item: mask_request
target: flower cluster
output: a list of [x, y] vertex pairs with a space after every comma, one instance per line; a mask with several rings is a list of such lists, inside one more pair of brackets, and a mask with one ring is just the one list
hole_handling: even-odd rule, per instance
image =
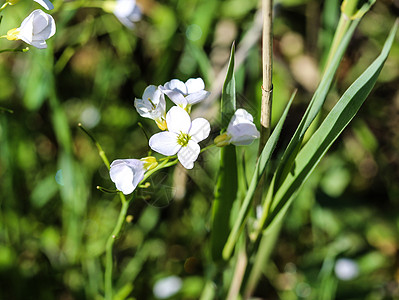
[[[185, 169], [192, 169], [201, 151], [199, 143], [208, 137], [211, 129], [208, 120], [201, 118], [191, 119], [190, 114], [192, 105], [200, 102], [207, 98], [210, 93], [206, 91], [204, 82], [200, 77], [183, 82], [177, 79], [173, 79], [162, 86], [151, 85], [146, 88], [141, 99], [136, 98], [134, 102], [135, 107], [140, 116], [154, 120], [161, 132], [155, 133], [149, 140], [149, 147], [154, 151], [163, 155], [167, 156], [166, 160], [175, 156]], [[158, 163], [154, 157], [148, 157], [140, 160], [134, 159], [118, 159], [111, 163], [110, 176], [117, 188], [125, 194], [131, 194], [144, 178], [146, 172], [157, 167]], [[256, 128], [251, 115], [243, 109], [238, 109], [232, 118], [226, 132], [215, 138], [214, 145], [221, 147], [229, 144], [238, 145], [249, 145], [254, 139], [259, 138], [259, 132]], [[166, 112], [166, 95], [175, 105]]]
[[[55, 34], [56, 30], [55, 22], [52, 16], [46, 13], [39, 9], [32, 12], [28, 17], [23, 20], [20, 27], [12, 29], [8, 31], [5, 37], [9, 40], [21, 40], [37, 48], [42, 49], [47, 48], [46, 40], [53, 36]], [[34, 0], [46, 9], [50, 10], [54, 8], [53, 4], [48, 0]], [[12, 5], [16, 4], [17, 0], [9, 0], [6, 4]]]

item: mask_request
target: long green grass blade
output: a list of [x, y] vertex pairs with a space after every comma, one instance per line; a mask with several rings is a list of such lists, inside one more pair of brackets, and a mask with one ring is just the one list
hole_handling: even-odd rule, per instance
[[391, 31], [379, 56], [360, 76], [346, 91], [322, 123], [319, 128], [309, 140], [299, 153], [294, 162], [294, 169], [288, 176], [280, 188], [276, 193], [271, 209], [271, 213], [267, 219], [266, 226], [277, 219], [283, 216], [293, 199], [297, 191], [310, 175], [318, 163], [335, 140], [353, 118], [373, 88], [384, 63], [387, 58], [397, 30], [398, 22], [396, 22]]
[[[220, 165], [215, 192], [215, 198], [213, 203], [212, 214], [211, 247], [211, 252], [213, 260], [217, 261], [222, 259], [222, 251], [230, 230], [230, 216], [233, 204], [237, 196], [238, 183], [237, 174], [237, 162], [235, 146], [229, 145], [222, 148], [220, 152]], [[236, 109], [236, 96], [234, 72], [234, 57], [235, 47], [233, 43], [228, 70], [222, 92], [221, 107], [221, 113], [222, 127], [227, 126]]]
[[245, 225], [245, 221], [249, 213], [251, 205], [252, 200], [258, 183], [264, 172], [279, 138], [281, 131], [290, 107], [293, 100], [295, 96], [296, 92], [294, 92], [285, 110], [273, 132], [262, 151], [257, 162], [246, 196], [241, 207], [237, 218], [234, 224], [225, 246], [223, 250], [223, 257], [226, 261], [230, 257], [235, 245], [238, 238]]
[[236, 109], [236, 93], [234, 73], [234, 66], [235, 62], [234, 58], [235, 52], [235, 44], [233, 43], [231, 50], [230, 60], [225, 80], [222, 91], [221, 108], [221, 116], [222, 128], [227, 128], [228, 124]]
[[311, 100], [307, 109], [295, 133], [282, 157], [276, 176], [276, 184], [275, 189], [277, 190], [280, 186], [290, 171], [296, 156], [301, 146], [305, 134], [307, 130], [320, 111], [324, 103], [337, 69], [347, 47], [356, 28], [365, 12], [369, 10], [372, 5], [375, 1], [371, 1], [363, 5], [360, 10], [361, 14], [355, 19], [346, 32], [343, 37], [323, 76], [319, 85]]
[[212, 214], [211, 246], [211, 252], [213, 260], [217, 261], [222, 259], [222, 251], [230, 231], [230, 216], [233, 204], [236, 198], [238, 186], [237, 183], [237, 167], [235, 146], [229, 145], [221, 149], [220, 156], [220, 166], [215, 193], [215, 198], [213, 203]]

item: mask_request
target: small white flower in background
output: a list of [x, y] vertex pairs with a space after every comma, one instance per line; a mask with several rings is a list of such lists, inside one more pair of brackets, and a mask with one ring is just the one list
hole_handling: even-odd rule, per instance
[[140, 160], [136, 159], [118, 159], [113, 161], [110, 166], [110, 176], [111, 180], [115, 183], [117, 189], [121, 191], [126, 195], [131, 194], [136, 188], [139, 183], [143, 180], [145, 172], [156, 167], [158, 163], [154, 157], [147, 157]]
[[45, 9], [50, 10], [54, 9], [54, 7], [52, 3], [48, 0], [33, 0], [38, 3], [45, 8]]
[[336, 261], [336, 262], [334, 270], [337, 277], [341, 280], [351, 280], [355, 278], [359, 275], [359, 269], [358, 265], [354, 260], [346, 258], [341, 258]]
[[136, 97], [134, 104], [138, 113], [143, 117], [153, 119], [161, 130], [166, 130], [166, 123], [165, 119], [166, 111], [166, 104], [164, 95], [155, 85], [149, 85], [145, 90], [143, 94], [142, 99], [137, 99]]
[[189, 79], [184, 83], [178, 79], [174, 79], [168, 82], [163, 86], [159, 87], [163, 93], [164, 93], [177, 105], [189, 111], [191, 106], [205, 99], [209, 96], [210, 92], [206, 91], [204, 82], [200, 77], [195, 79]]
[[46, 40], [51, 37], [55, 34], [56, 30], [55, 22], [51, 15], [48, 14], [39, 9], [34, 11], [26, 18], [24, 20], [19, 28], [12, 29], [7, 32], [7, 40], [22, 40], [27, 43], [37, 48], [42, 49], [47, 48]]
[[226, 132], [216, 137], [214, 141], [217, 146], [222, 147], [231, 144], [238, 146], [252, 144], [253, 140], [259, 138], [260, 134], [253, 122], [253, 116], [243, 109], [237, 109], [230, 121]]
[[166, 116], [166, 120], [168, 131], [158, 133], [152, 136], [149, 141], [149, 146], [155, 151], [166, 156], [174, 155], [177, 153], [178, 161], [187, 169], [192, 169], [197, 158], [200, 152], [199, 142], [207, 138], [210, 132], [210, 124], [205, 118], [196, 118], [192, 122], [189, 115], [185, 110], [177, 106], [173, 106], [168, 112]]
[[169, 298], [177, 293], [181, 288], [183, 284], [182, 280], [180, 277], [174, 276], [168, 276], [170, 277], [163, 278], [159, 280], [155, 283], [153, 288], [153, 292], [156, 298], [161, 299], [165, 299]]
[[139, 21], [141, 18], [141, 12], [140, 8], [136, 5], [136, 1], [134, 0], [117, 0], [116, 2], [116, 6], [114, 7], [113, 12], [120, 22], [127, 27], [131, 29], [134, 28], [134, 23]]

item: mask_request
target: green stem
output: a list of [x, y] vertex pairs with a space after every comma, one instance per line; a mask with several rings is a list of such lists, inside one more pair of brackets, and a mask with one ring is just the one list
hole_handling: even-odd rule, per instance
[[113, 261], [113, 255], [112, 255], [114, 243], [120, 232], [126, 218], [128, 208], [131, 200], [127, 201], [124, 194], [121, 192], [119, 192], [120, 200], [121, 198], [122, 205], [116, 225], [114, 229], [108, 239], [106, 245], [106, 256], [105, 275], [104, 280], [105, 300], [112, 300], [113, 291], [112, 288], [112, 283]]
[[25, 47], [27, 48], [19, 49], [4, 49], [0, 50], [0, 53], [11, 52], [21, 52], [23, 53], [29, 51], [29, 47]]
[[205, 151], [215, 147], [217, 145], [215, 144], [211, 144], [201, 149], [200, 152], [201, 153]]
[[146, 172], [144, 176], [144, 177], [140, 183], [141, 184], [145, 182], [148, 178], [149, 177], [156, 172], [164, 168], [166, 168], [176, 164], [178, 161], [178, 159], [176, 159], [170, 162], [168, 161], [170, 160], [165, 160], [156, 167], [155, 168], [151, 170]]
[[99, 155], [108, 169], [109, 171], [110, 167], [110, 164], [108, 159], [100, 144], [99, 144], [91, 133], [85, 129], [81, 123], [79, 123], [78, 126], [86, 135], [88, 135], [95, 145], [97, 147]]
[[351, 18], [354, 14], [356, 10], [357, 6], [358, 0], [344, 0], [341, 6], [341, 14], [337, 28], [333, 40], [328, 56], [326, 64], [323, 70], [327, 70], [339, 46], [340, 45], [345, 34], [348, 30], [350, 25], [352, 22]]
[[98, 8], [103, 9], [108, 11], [111, 10], [112, 12], [112, 7], [115, 6], [115, 1], [73, 1], [75, 2], [70, 2], [66, 3], [63, 5], [64, 9], [71, 10], [77, 9], [82, 7], [91, 8]]
[[4, 10], [8, 5], [10, 3], [6, 2], [0, 7], [0, 12]]
[[7, 112], [11, 114], [15, 112], [14, 111], [10, 109], [2, 107], [0, 107], [0, 112], [4, 112], [2, 111]]

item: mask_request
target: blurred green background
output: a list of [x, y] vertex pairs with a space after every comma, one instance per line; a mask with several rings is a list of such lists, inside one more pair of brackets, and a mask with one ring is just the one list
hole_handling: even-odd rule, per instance
[[[0, 58], [0, 106], [10, 109], [15, 113], [0, 112], [0, 299], [102, 299], [104, 246], [116, 222], [121, 200], [113, 194], [104, 194], [96, 189], [97, 185], [113, 189], [108, 173], [91, 141], [76, 126], [80, 122], [97, 138], [111, 161], [118, 158], [140, 158], [148, 155], [148, 143], [137, 122], [142, 123], [150, 135], [158, 131], [153, 121], [139, 117], [133, 106], [134, 98], [140, 98], [147, 85], [161, 85], [174, 78], [184, 80], [202, 76], [213, 95], [193, 111], [211, 120], [212, 130], [208, 143], [218, 134], [218, 107], [220, 84], [233, 40], [238, 44], [236, 76], [239, 106], [247, 109], [258, 121], [261, 93], [260, 20], [258, 14], [260, 2], [253, 0], [190, 0], [138, 1], [144, 15], [132, 31], [124, 27], [113, 14], [94, 7], [87, 7], [92, 1], [55, 1], [52, 13], [57, 25], [57, 34], [50, 39], [46, 50], [31, 49], [26, 53], [1, 53]], [[288, 215], [270, 265], [266, 269], [255, 296], [264, 299], [399, 299], [399, 46], [396, 41], [376, 86], [358, 115], [329, 152], [300, 193]], [[198, 299], [211, 269], [208, 245], [210, 212], [217, 169], [218, 149], [202, 154], [193, 170], [186, 172], [179, 167], [163, 171], [152, 178], [150, 188], [139, 191], [129, 211], [130, 217], [115, 245], [115, 289], [120, 292], [118, 298], [157, 299], [153, 292], [154, 285], [161, 279], [172, 275], [181, 278], [182, 288], [171, 299]], [[277, 121], [293, 89], [299, 89], [277, 150], [284, 149], [316, 87], [339, 16], [340, 1], [283, 0], [275, 2], [274, 39], [274, 87], [273, 124]], [[333, 89], [325, 105], [327, 112], [346, 89], [377, 55], [399, 11], [399, 1], [379, 0], [362, 21], [340, 66]], [[32, 1], [21, 1], [16, 5], [5, 9], [0, 27], [1, 35], [14, 28], [38, 5]], [[239, 149], [246, 162], [246, 171], [250, 179], [257, 146], [255, 142], [251, 147]], [[0, 40], [0, 49], [24, 47], [23, 43]]]

